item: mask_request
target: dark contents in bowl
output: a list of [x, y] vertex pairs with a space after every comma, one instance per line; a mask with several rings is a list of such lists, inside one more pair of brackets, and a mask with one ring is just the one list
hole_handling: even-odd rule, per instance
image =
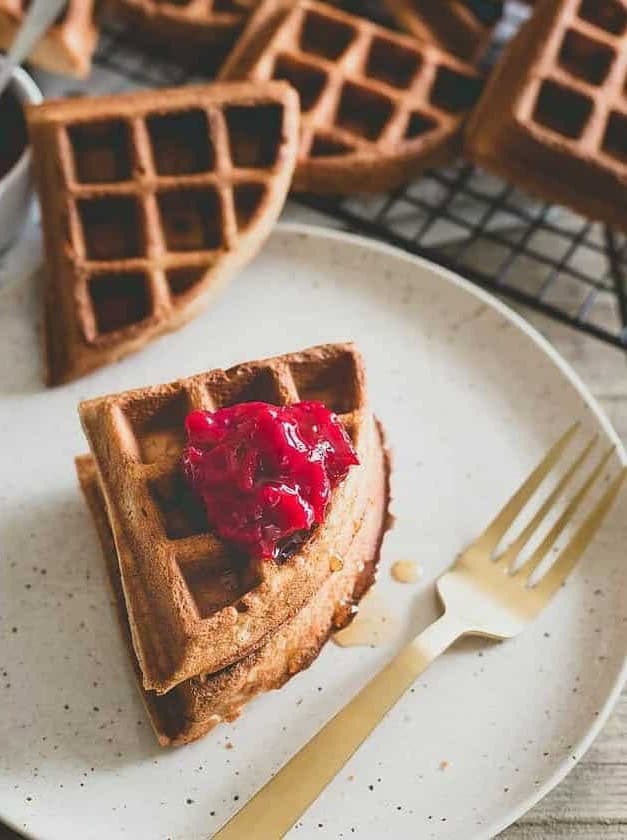
[[27, 141], [27, 131], [23, 109], [14, 94], [8, 89], [0, 97], [0, 177], [4, 176], [17, 162], [25, 148]]

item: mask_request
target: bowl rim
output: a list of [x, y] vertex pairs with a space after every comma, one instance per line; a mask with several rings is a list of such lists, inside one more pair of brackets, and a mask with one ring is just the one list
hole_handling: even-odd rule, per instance
[[[40, 104], [43, 100], [43, 95], [33, 78], [22, 67], [17, 67], [13, 72], [11, 80], [8, 87], [17, 98], [22, 108], [29, 104]], [[31, 157], [31, 149], [27, 138], [26, 145], [20, 156], [12, 166], [0, 179], [0, 195], [11, 188], [19, 179], [24, 177], [29, 166]]]

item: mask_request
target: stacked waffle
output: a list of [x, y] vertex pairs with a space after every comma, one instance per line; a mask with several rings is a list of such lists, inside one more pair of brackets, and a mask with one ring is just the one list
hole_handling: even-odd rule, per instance
[[[332, 629], [347, 622], [351, 607], [371, 582], [387, 520], [388, 470], [381, 432], [368, 407], [362, 359], [352, 345], [326, 345], [301, 352], [204, 374], [158, 387], [142, 389], [82, 403], [79, 410], [92, 454], [76, 460], [79, 478], [98, 528], [127, 638], [132, 643], [133, 655], [149, 714], [161, 744], [179, 744], [198, 738], [222, 720], [234, 719], [243, 704], [260, 692], [278, 687], [315, 658]], [[361, 463], [333, 493], [325, 523], [315, 528], [298, 552], [280, 560], [252, 561], [208, 531], [205, 514], [185, 486], [180, 467], [185, 415], [194, 408], [211, 409], [256, 399], [280, 405], [302, 400], [315, 399], [337, 412], [356, 449]]]
[[[88, 75], [91, 64], [91, 58], [96, 45], [97, 32], [94, 20], [95, 0], [69, 0], [67, 6], [49, 31], [36, 46], [31, 56], [33, 63], [47, 70], [66, 75], [84, 77]], [[23, 20], [27, 6], [26, 0], [0, 0], [0, 49], [7, 49], [12, 43], [16, 33]]]

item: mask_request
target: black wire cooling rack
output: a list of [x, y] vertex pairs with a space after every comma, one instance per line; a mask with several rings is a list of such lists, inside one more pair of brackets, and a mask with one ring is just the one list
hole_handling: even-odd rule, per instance
[[[481, 287], [511, 299], [623, 349], [627, 349], [627, 237], [590, 222], [560, 207], [539, 203], [507, 183], [461, 161], [451, 167], [426, 173], [418, 180], [386, 195], [339, 197], [297, 195], [296, 201], [341, 221], [346, 228], [382, 240], [454, 270]], [[199, 78], [153, 47], [137, 46], [124, 30], [106, 28], [95, 61], [96, 69], [104, 72], [109, 90], [133, 85], [152, 87], [185, 83]], [[489, 61], [523, 16], [522, 8], [513, 2], [497, 32]]]

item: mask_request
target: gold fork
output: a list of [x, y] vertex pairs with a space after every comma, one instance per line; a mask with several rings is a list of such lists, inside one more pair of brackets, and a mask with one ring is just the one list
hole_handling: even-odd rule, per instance
[[554, 469], [579, 427], [577, 422], [562, 437], [485, 530], [458, 558], [451, 569], [437, 580], [437, 590], [444, 607], [443, 615], [408, 644], [257, 793], [213, 838], [218, 840], [275, 840], [283, 836], [332, 780], [362, 743], [421, 673], [456, 640], [465, 635], [477, 635], [495, 639], [511, 638], [520, 632], [542, 609], [563, 583], [598, 530], [618, 493], [627, 473], [626, 467], [615, 477], [546, 573], [536, 583], [532, 577], [603, 472], [614, 449], [607, 451], [588, 475], [529, 558], [517, 569], [516, 563], [522, 551], [592, 452], [596, 437], [587, 444], [513, 542], [499, 554], [495, 554], [502, 539], [544, 480]]

